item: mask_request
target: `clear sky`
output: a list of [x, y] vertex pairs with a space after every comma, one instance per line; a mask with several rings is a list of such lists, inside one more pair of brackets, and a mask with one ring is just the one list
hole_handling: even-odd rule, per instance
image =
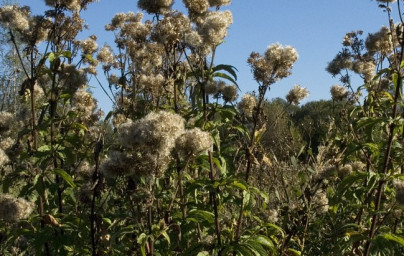
[[[330, 98], [329, 90], [332, 85], [338, 83], [338, 79], [332, 77], [325, 70], [326, 65], [338, 52], [342, 47], [341, 43], [345, 33], [354, 30], [363, 30], [365, 34], [375, 32], [383, 25], [388, 25], [387, 15], [378, 6], [378, 2], [374, 0], [266, 0], [233, 0], [231, 5], [222, 8], [232, 10], [234, 22], [230, 28], [226, 41], [219, 47], [215, 64], [231, 64], [239, 70], [238, 77], [238, 83], [242, 91], [240, 95], [246, 92], [257, 90], [257, 85], [253, 78], [246, 60], [252, 51], [263, 53], [268, 45], [278, 42], [285, 45], [293, 45], [299, 53], [299, 58], [293, 69], [293, 75], [273, 85], [271, 91], [267, 94], [267, 98], [284, 97], [295, 83], [308, 88], [310, 95], [306, 101]], [[83, 15], [91, 31], [83, 33], [81, 40], [91, 33], [98, 35], [98, 43], [101, 47], [105, 43], [113, 44], [113, 33], [104, 31], [105, 24], [109, 23], [114, 14], [119, 12], [138, 11], [136, 0], [101, 0], [91, 5]], [[44, 7], [43, 0], [19, 0], [20, 5], [30, 5], [33, 13], [40, 14]], [[108, 109], [108, 100], [103, 94], [101, 89], [94, 89], [97, 98], [101, 107]], [[174, 8], [182, 8], [182, 0], [175, 0]], [[94, 79], [89, 83], [93, 86], [98, 86]]]

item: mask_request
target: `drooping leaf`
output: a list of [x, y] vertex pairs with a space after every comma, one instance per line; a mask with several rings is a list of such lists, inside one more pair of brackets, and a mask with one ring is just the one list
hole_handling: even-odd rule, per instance
[[67, 183], [73, 188], [77, 187], [76, 186], [74, 182], [73, 183], [73, 178], [65, 171], [62, 169], [55, 169], [53, 170], [56, 175], [58, 175]]

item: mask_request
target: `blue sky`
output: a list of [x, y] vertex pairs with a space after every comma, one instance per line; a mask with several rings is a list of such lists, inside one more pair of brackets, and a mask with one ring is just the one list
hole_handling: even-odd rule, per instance
[[[215, 64], [231, 64], [239, 69], [238, 78], [238, 83], [242, 91], [240, 95], [246, 92], [257, 90], [257, 85], [253, 78], [246, 60], [252, 51], [263, 53], [268, 45], [278, 42], [285, 45], [293, 45], [299, 53], [299, 58], [293, 69], [293, 75], [273, 85], [271, 91], [267, 94], [267, 98], [284, 97], [295, 83], [308, 88], [310, 95], [306, 101], [330, 98], [329, 90], [332, 85], [338, 83], [338, 79], [332, 77], [324, 70], [327, 64], [342, 47], [341, 43], [345, 33], [354, 30], [363, 30], [365, 34], [375, 32], [383, 25], [388, 25], [387, 15], [378, 6], [378, 2], [374, 0], [291, 0], [287, 1], [277, 0], [233, 0], [232, 4], [224, 8], [232, 11], [234, 22], [230, 28], [226, 41], [219, 47]], [[109, 23], [114, 14], [120, 12], [137, 11], [137, 0], [100, 0], [92, 5], [82, 14], [91, 31], [84, 32], [81, 39], [90, 34], [96, 34], [98, 38], [98, 43], [101, 47], [105, 43], [113, 44], [113, 33], [104, 31], [105, 24]], [[20, 5], [30, 5], [34, 14], [41, 13], [44, 7], [43, 0], [19, 0]], [[100, 106], [105, 109], [109, 109], [108, 100], [98, 88], [97, 81], [93, 80], [89, 83], [97, 88], [93, 90], [100, 102]], [[182, 0], [175, 0], [174, 8], [182, 8]]]

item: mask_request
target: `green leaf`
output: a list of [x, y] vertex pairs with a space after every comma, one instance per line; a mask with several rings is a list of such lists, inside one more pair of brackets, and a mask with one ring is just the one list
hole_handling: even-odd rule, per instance
[[404, 238], [400, 236], [394, 234], [388, 233], [383, 233], [385, 234], [378, 235], [377, 238], [380, 239], [380, 238], [397, 243], [398, 244], [403, 247], [404, 247]]
[[61, 56], [68, 58], [71, 58], [72, 56], [71, 52], [69, 51], [62, 51], [61, 54]]
[[201, 210], [192, 210], [188, 212], [190, 213], [189, 214], [187, 218], [187, 219], [191, 220], [194, 219], [198, 221], [198, 222], [202, 222], [205, 221], [209, 223], [209, 224], [213, 224], [214, 222], [214, 214], [210, 212]]
[[238, 84], [237, 83], [233, 78], [228, 75], [224, 73], [217, 72], [213, 74], [213, 77], [219, 77], [227, 80], [231, 82], [239, 88]]
[[142, 256], [146, 256], [146, 254], [145, 246], [147, 239], [147, 235], [145, 233], [141, 233], [143, 234], [140, 234], [137, 240], [137, 241], [140, 246]]
[[288, 248], [287, 251], [288, 251], [288, 255], [295, 256], [300, 256], [301, 254], [301, 252], [291, 248]]
[[247, 191], [247, 187], [243, 184], [236, 180], [235, 180], [231, 183], [229, 184], [232, 186], [238, 188], [245, 191], [246, 189]]
[[345, 178], [339, 183], [337, 188], [336, 191], [336, 198], [341, 198], [352, 185], [357, 182], [362, 181], [367, 177], [367, 173], [365, 172], [358, 172], [350, 175]]
[[58, 175], [64, 179], [62, 180], [66, 180], [64, 181], [69, 184], [72, 188], [75, 188], [76, 186], [73, 181], [72, 177], [65, 171], [61, 169], [54, 169], [54, 173], [57, 175]]
[[213, 71], [214, 73], [220, 70], [224, 70], [231, 74], [234, 78], [236, 80], [237, 80], [237, 76], [236, 71], [239, 71], [234, 66], [230, 65], [222, 64], [220, 64], [218, 65], [214, 67], [213, 66]]
[[48, 59], [51, 63], [52, 62], [57, 58], [57, 54], [56, 54], [52, 52], [48, 54]]
[[163, 231], [159, 234], [163, 236], [164, 236], [164, 237], [168, 243], [169, 245], [171, 243], [170, 238], [166, 231]]
[[272, 250], [273, 248], [274, 250], [274, 245], [272, 241], [267, 237], [262, 235], [259, 235], [257, 236], [252, 239], [250, 240], [252, 240], [267, 248]]

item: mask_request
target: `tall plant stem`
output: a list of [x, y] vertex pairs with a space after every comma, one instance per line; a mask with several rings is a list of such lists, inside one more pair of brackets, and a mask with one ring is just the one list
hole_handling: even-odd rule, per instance
[[[381, 207], [382, 203], [382, 199], [384, 187], [386, 181], [383, 177], [378, 183], [375, 202], [375, 207], [374, 212], [372, 217], [371, 226], [369, 232], [368, 239], [365, 245], [365, 249], [364, 256], [369, 256], [370, 254], [371, 241], [375, 234], [377, 225], [379, 218], [378, 213]], [[381, 174], [386, 174], [388, 170], [391, 160], [390, 158], [394, 136], [394, 131], [396, 127], [394, 122], [389, 125], [389, 134], [386, 151], [384, 156], [383, 167]], [[395, 91], [394, 102], [392, 112], [392, 118], [393, 120], [397, 117], [398, 113], [398, 100], [400, 95], [402, 84], [402, 79], [401, 72], [399, 69], [398, 73], [398, 77], [396, 86]], [[401, 59], [403, 59], [403, 52], [401, 52]]]
[[[218, 217], [218, 210], [216, 197], [216, 193], [215, 191], [211, 191], [210, 194], [211, 199], [212, 199], [214, 211], [215, 221], [215, 227], [217, 239], [217, 242], [220, 249], [221, 247], [221, 234], [219, 222]], [[209, 174], [212, 184], [214, 184], [214, 171], [213, 173], [214, 168], [213, 163], [213, 158], [212, 153], [213, 152], [209, 151], [210, 172], [210, 174]], [[218, 256], [221, 256], [221, 251], [219, 248]]]
[[98, 256], [97, 243], [96, 234], [97, 230], [96, 217], [95, 208], [95, 204], [99, 189], [100, 183], [99, 163], [100, 163], [99, 157], [101, 152], [102, 152], [103, 147], [103, 143], [101, 138], [100, 137], [96, 144], [94, 150], [95, 170], [93, 174], [93, 182], [94, 184], [91, 204], [90, 221], [90, 231], [92, 250], [92, 256]]
[[[269, 85], [259, 85], [259, 97], [257, 105], [256, 110], [253, 116], [253, 128], [250, 136], [250, 140], [246, 149], [247, 165], [246, 164], [245, 180], [247, 184], [250, 176], [253, 160], [252, 156], [255, 144], [255, 140], [254, 136], [256, 132], [259, 121], [263, 103], [266, 92], [270, 89]], [[235, 238], [235, 242], [238, 244], [241, 233], [241, 229], [243, 221], [244, 203], [244, 197], [242, 194], [241, 199], [241, 203], [238, 220], [236, 229]], [[235, 255], [235, 252], [232, 253]]]

